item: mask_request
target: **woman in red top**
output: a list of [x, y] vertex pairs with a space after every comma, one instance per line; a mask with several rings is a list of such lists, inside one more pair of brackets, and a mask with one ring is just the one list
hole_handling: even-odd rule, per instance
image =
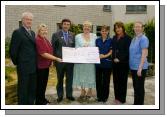
[[45, 99], [45, 93], [48, 80], [49, 70], [49, 68], [52, 62], [52, 60], [55, 60], [59, 62], [63, 61], [61, 59], [54, 56], [53, 55], [53, 49], [51, 43], [48, 41], [47, 36], [48, 30], [46, 25], [44, 24], [40, 24], [38, 27], [38, 33], [36, 39], [36, 43], [37, 55], [38, 53], [37, 58], [37, 85], [36, 100], [36, 104], [39, 105], [44, 105], [48, 103], [49, 103], [49, 101]]

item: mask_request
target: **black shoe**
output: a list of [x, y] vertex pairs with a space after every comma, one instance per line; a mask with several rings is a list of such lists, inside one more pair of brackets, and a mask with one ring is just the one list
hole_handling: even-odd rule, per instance
[[57, 98], [57, 102], [59, 103], [64, 99], [61, 97], [59, 98]]
[[45, 101], [42, 103], [45, 105], [50, 104], [50, 103], [46, 98]]
[[107, 102], [107, 99], [104, 99], [102, 100], [104, 104], [105, 103]]
[[75, 98], [73, 97], [67, 97], [68, 100], [75, 101]]
[[99, 98], [95, 100], [99, 101], [97, 102], [102, 102], [102, 99]]

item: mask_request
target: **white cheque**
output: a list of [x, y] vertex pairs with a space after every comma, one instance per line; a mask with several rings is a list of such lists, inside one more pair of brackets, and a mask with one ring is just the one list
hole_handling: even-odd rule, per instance
[[74, 63], [100, 63], [99, 52], [98, 47], [83, 47], [75, 48], [67, 47], [63, 47], [62, 50], [62, 58], [63, 62]]

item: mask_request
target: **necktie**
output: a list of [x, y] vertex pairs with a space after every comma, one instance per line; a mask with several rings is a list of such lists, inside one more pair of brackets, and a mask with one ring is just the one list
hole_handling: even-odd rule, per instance
[[31, 30], [28, 30], [29, 35], [32, 36], [31, 34]]
[[66, 33], [64, 33], [64, 36], [66, 44], [68, 44], [68, 34]]

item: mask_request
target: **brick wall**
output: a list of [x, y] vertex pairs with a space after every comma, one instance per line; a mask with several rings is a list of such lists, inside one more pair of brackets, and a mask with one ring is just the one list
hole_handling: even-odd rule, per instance
[[[86, 20], [88, 20], [92, 22], [94, 26], [93, 27], [93, 32], [96, 33], [96, 26], [99, 25], [105, 25], [103, 24], [110, 26], [111, 28], [110, 34], [112, 34], [113, 30], [113, 24], [116, 20], [121, 21], [129, 21], [133, 20], [136, 16], [135, 14], [127, 16], [127, 14], [125, 14], [125, 5], [123, 6], [117, 5], [119, 6], [112, 6], [112, 12], [104, 12], [103, 10], [103, 6], [101, 5], [75, 5], [63, 6], [45, 5], [6, 5], [5, 8], [5, 37], [11, 37], [13, 30], [19, 27], [19, 22], [21, 19], [21, 15], [23, 12], [28, 11], [32, 12], [34, 16], [32, 29], [37, 32], [37, 27], [40, 23], [44, 23], [48, 26], [49, 30], [48, 37], [50, 39], [52, 35], [53, 32], [57, 31], [57, 23], [60, 23], [63, 18], [69, 18], [75, 24], [81, 24]], [[154, 11], [150, 10], [148, 10], [148, 13], [143, 15], [144, 14], [137, 15], [138, 19], [144, 20], [148, 19], [153, 16], [154, 17]], [[150, 8], [154, 9], [154, 7], [149, 5], [148, 9], [150, 9]], [[150, 16], [150, 12], [153, 12], [151, 15]]]

